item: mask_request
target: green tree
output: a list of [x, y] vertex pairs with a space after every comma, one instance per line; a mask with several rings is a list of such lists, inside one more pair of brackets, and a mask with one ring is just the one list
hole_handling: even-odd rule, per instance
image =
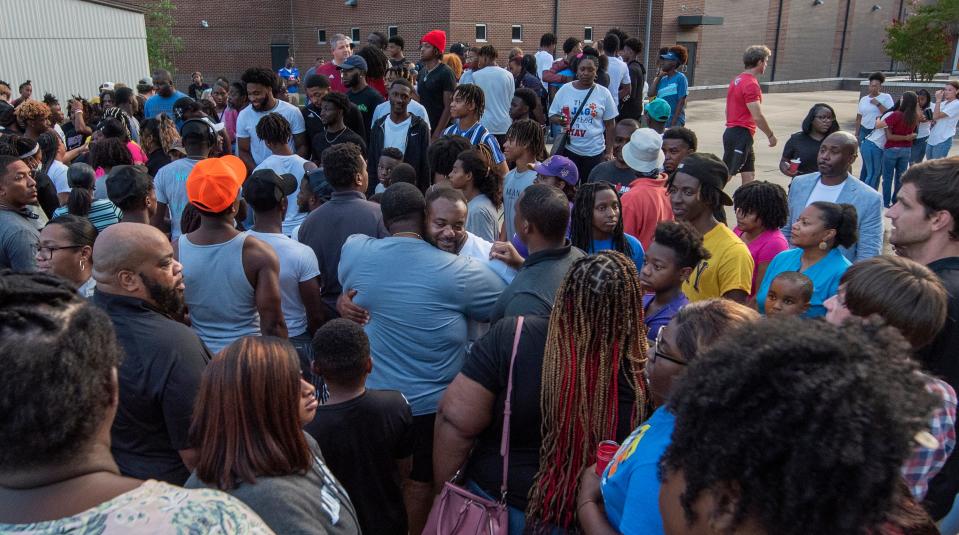
[[886, 30], [886, 39], [884, 43], [884, 50], [892, 59], [898, 62], [908, 70], [911, 80], [929, 81], [938, 73], [951, 51], [950, 45], [959, 28], [959, 0], [939, 0], [933, 4], [922, 5], [916, 0], [909, 2], [909, 9], [914, 12], [903, 20], [894, 20]]
[[175, 20], [172, 13], [176, 8], [172, 0], [157, 0], [156, 2], [148, 5], [145, 20], [147, 36], [147, 48], [149, 63], [151, 71], [158, 69], [164, 69], [174, 73], [175, 69], [172, 56], [183, 49], [182, 39], [174, 35], [173, 30]]

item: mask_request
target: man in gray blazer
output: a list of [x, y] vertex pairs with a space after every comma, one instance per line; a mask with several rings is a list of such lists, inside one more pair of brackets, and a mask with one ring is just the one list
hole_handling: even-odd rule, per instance
[[852, 204], [857, 209], [859, 241], [850, 248], [841, 248], [844, 255], [853, 262], [879, 255], [882, 249], [883, 232], [881, 195], [875, 190], [863, 183], [849, 172], [858, 155], [858, 142], [852, 134], [838, 130], [823, 140], [818, 155], [818, 172], [795, 177], [788, 190], [789, 220], [782, 230], [788, 241], [791, 237], [791, 227], [806, 206], [817, 201]]

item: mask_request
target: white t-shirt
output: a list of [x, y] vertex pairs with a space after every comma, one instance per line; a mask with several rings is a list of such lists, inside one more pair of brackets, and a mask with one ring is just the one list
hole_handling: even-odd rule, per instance
[[[550, 69], [554, 61], [555, 61], [552, 55], [548, 51], [540, 50], [535, 53], [537, 76], [542, 80], [543, 71]], [[544, 88], [548, 88], [548, 84], [544, 81], [543, 84]]]
[[[870, 130], [875, 128], [875, 123], [880, 117], [881, 113], [878, 107], [870, 102], [873, 97], [866, 95], [860, 99], [858, 107], [858, 113], [862, 116], [861, 121], [861, 126]], [[894, 105], [894, 101], [890, 94], [885, 93], [881, 93], [875, 98], [888, 110]]]
[[817, 182], [807, 201], [806, 207], [815, 202], [821, 202], [819, 201], [835, 203], [839, 196], [844, 185], [844, 182], [834, 186], [823, 185], [820, 178]]
[[[425, 121], [428, 128], [432, 132], [427, 110], [421, 103], [411, 99], [407, 107], [407, 111], [412, 114], [417, 116]], [[375, 107], [371, 123], [374, 124], [382, 117], [390, 114], [390, 101], [386, 100]]]
[[472, 83], [478, 86], [483, 90], [485, 99], [485, 110], [479, 121], [493, 135], [502, 135], [506, 133], [512, 123], [509, 113], [510, 106], [515, 92], [515, 82], [512, 74], [504, 68], [496, 66], [490, 66], [477, 70], [472, 73]]
[[[876, 128], [865, 138], [876, 145], [880, 149], [884, 149], [886, 142], [886, 128]], [[880, 117], [884, 120], [890, 116], [894, 112], [887, 112]]]
[[[932, 121], [924, 121], [917, 124], [917, 139], [927, 138], [931, 132]], [[927, 106], [927, 108], [930, 112], [935, 110], [932, 106]]]
[[[597, 83], [587, 103], [583, 105], [579, 115], [573, 118], [573, 123], [567, 146], [570, 151], [580, 156], [589, 157], [601, 154], [605, 149], [605, 126], [604, 121], [614, 119], [618, 114], [618, 107], [609, 90], [605, 87]], [[564, 106], [568, 106], [571, 115], [580, 109], [581, 103], [590, 89], [576, 89], [571, 82], [564, 85], [557, 91], [549, 110], [549, 116], [560, 115]]]
[[296, 242], [286, 235], [274, 233], [263, 233], [251, 230], [247, 234], [265, 242], [271, 246], [279, 258], [279, 281], [281, 292], [281, 305], [289, 336], [297, 336], [306, 332], [308, 326], [306, 312], [299, 289], [299, 283], [313, 279], [320, 276], [317, 257], [312, 248], [301, 243]]
[[67, 166], [58, 160], [54, 160], [47, 172], [47, 174], [56, 188], [57, 193], [68, 193], [72, 190], [69, 185], [67, 176], [68, 166]]
[[949, 102], [943, 102], [939, 111], [948, 115], [948, 117], [936, 120], [930, 131], [928, 142], [927, 140], [928, 145], [937, 145], [953, 137], [956, 132], [957, 122], [959, 122], [959, 99], [954, 99]]
[[457, 255], [471, 258], [487, 266], [498, 275], [507, 284], [511, 283], [517, 272], [515, 270], [499, 260], [490, 260], [490, 253], [493, 244], [467, 231], [467, 239]]
[[199, 160], [189, 157], [185, 157], [174, 161], [160, 168], [154, 179], [157, 201], [168, 206], [171, 223], [171, 240], [176, 240], [181, 234], [180, 220], [186, 207], [189, 202], [186, 190], [186, 181], [193, 168]]
[[[241, 110], [237, 118], [236, 129], [236, 135], [237, 139], [250, 138], [250, 150], [254, 161], [257, 165], [270, 156], [271, 152], [263, 141], [256, 135], [256, 127], [260, 119], [267, 114], [273, 112], [280, 114], [289, 121], [293, 136], [305, 132], [305, 122], [299, 108], [285, 101], [277, 100], [277, 104], [273, 109], [261, 112], [254, 110], [252, 105], [248, 106]], [[296, 150], [294, 141], [291, 137], [289, 144], [292, 151]]]
[[610, 79], [609, 89], [612, 95], [614, 100], [618, 106], [620, 102], [619, 97], [619, 89], [622, 84], [630, 84], [631, 80], [629, 73], [628, 67], [624, 61], [618, 57], [614, 56], [607, 56], [608, 60], [608, 64], [607, 73]]
[[[407, 142], [407, 136], [409, 128], [411, 124], [411, 117], [407, 117], [407, 119], [398, 124], [393, 122], [391, 117], [387, 117], [384, 122], [384, 138], [383, 147], [394, 147], [405, 153]], [[373, 163], [378, 164], [378, 162]]]
[[279, 175], [290, 174], [296, 178], [297, 186], [296, 190], [288, 196], [288, 207], [282, 225], [283, 233], [288, 236], [292, 235], [293, 230], [303, 222], [308, 214], [304, 212], [300, 212], [296, 201], [301, 181], [305, 173], [304, 165], [309, 161], [297, 155], [271, 155], [258, 164], [254, 170], [271, 169]]

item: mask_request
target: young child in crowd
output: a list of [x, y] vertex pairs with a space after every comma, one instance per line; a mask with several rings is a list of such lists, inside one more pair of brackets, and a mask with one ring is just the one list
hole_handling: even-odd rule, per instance
[[385, 191], [387, 187], [391, 184], [390, 179], [391, 172], [398, 164], [403, 163], [403, 152], [394, 147], [386, 147], [382, 152], [377, 167], [377, 177], [379, 182], [375, 188], [375, 193], [381, 193]]
[[809, 308], [813, 292], [813, 282], [808, 276], [799, 272], [789, 271], [780, 273], [773, 279], [765, 300], [765, 310], [767, 316], [789, 315], [800, 316], [804, 315]]
[[355, 507], [363, 533], [407, 534], [407, 517], [400, 483], [409, 474], [413, 446], [411, 433], [412, 417], [410, 406], [400, 392], [389, 390], [368, 390], [364, 384], [373, 367], [368, 339], [361, 325], [340, 317], [324, 324], [315, 334], [313, 341], [315, 356], [313, 372], [324, 379], [328, 400], [318, 408], [316, 417], [304, 429], [318, 441], [328, 466], [347, 491]]
[[652, 243], [646, 251], [642, 268], [639, 274], [640, 282], [646, 292], [643, 298], [644, 318], [647, 328], [647, 336], [650, 343], [654, 342], [660, 329], [669, 323], [678, 310], [687, 304], [688, 300], [682, 290], [682, 286], [699, 263], [710, 256], [709, 252], [704, 248], [702, 236], [687, 222], [665, 221], [657, 225]]

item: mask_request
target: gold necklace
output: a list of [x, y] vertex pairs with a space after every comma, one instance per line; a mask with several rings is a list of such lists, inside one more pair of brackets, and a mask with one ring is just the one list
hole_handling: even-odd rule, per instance
[[402, 235], [406, 235], [408, 237], [414, 237], [422, 240], [422, 236], [418, 233], [405, 231], [401, 231], [393, 234], [394, 237], [398, 237]]

